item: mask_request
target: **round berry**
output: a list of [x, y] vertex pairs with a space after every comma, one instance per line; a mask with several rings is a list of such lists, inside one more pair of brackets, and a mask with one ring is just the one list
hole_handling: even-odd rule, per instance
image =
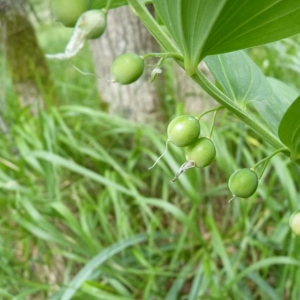
[[206, 167], [212, 163], [216, 156], [216, 151], [215, 146], [212, 140], [208, 138], [204, 137], [199, 137], [193, 144], [189, 145], [186, 149], [186, 160], [194, 162], [195, 166], [195, 167], [202, 168]]
[[300, 236], [300, 211], [295, 211], [297, 212], [294, 212], [291, 216], [289, 220], [289, 224], [291, 228], [296, 235]]
[[52, 0], [51, 5], [51, 9], [53, 14], [56, 18], [56, 19], [62, 23], [67, 27], [74, 27], [78, 19], [81, 15], [82, 14], [89, 9], [91, 4], [90, 0]]
[[144, 69], [144, 61], [139, 55], [131, 53], [125, 53], [120, 55], [114, 60], [114, 61], [111, 67], [111, 73], [114, 82], [117, 82], [124, 85], [129, 84], [136, 81], [143, 73]]
[[198, 137], [200, 133], [200, 126], [199, 121], [195, 118], [191, 116], [187, 115], [182, 115], [173, 119], [169, 124], [167, 129], [168, 139], [168, 140], [174, 144], [179, 147], [185, 147], [193, 143]]
[[78, 22], [77, 26], [83, 29], [89, 30], [89, 32], [86, 37], [88, 39], [95, 39], [100, 37], [104, 32], [106, 28], [106, 13], [103, 12], [103, 10], [88, 10], [82, 14], [79, 21]]
[[228, 185], [230, 190], [234, 197], [247, 198], [253, 195], [257, 189], [258, 185], [258, 177], [256, 173], [256, 172], [251, 169], [247, 168], [243, 168], [236, 171], [232, 174], [229, 180]]

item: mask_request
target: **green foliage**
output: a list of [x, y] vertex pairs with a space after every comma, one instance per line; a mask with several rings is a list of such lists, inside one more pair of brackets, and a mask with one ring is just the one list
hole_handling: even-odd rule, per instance
[[[15, 295], [39, 295], [40, 299], [78, 299], [85, 297], [99, 297], [103, 299], [130, 299], [155, 297], [159, 299], [211, 297], [219, 298], [245, 294], [260, 297], [271, 296], [277, 299], [291, 288], [286, 279], [298, 272], [297, 245], [291, 241], [287, 213], [282, 213], [297, 202], [297, 187], [286, 164], [286, 159], [279, 158], [271, 163], [263, 178], [269, 183], [258, 188], [258, 199], [234, 201], [227, 205], [230, 193], [225, 182], [239, 163], [226, 149], [231, 149], [232, 153], [242, 152], [242, 159], [258, 160], [271, 150], [264, 147], [252, 157], [258, 140], [254, 140], [234, 123], [222, 125], [213, 132], [217, 148], [225, 150], [217, 156], [217, 162], [212, 172], [196, 169], [189, 171], [174, 184], [169, 182], [184, 156], [180, 148], [170, 146], [170, 151], [153, 171], [149, 172], [147, 168], [155, 156], [165, 147], [165, 136], [146, 126], [135, 124], [86, 107], [72, 105], [50, 110], [51, 114], [41, 114], [40, 120], [22, 116], [11, 130], [13, 141], [7, 137], [1, 159], [1, 232], [2, 242], [1, 247], [3, 288], [6, 292]], [[279, 167], [285, 187], [280, 187], [278, 176], [273, 170], [275, 166]], [[299, 295], [299, 285], [295, 284], [290, 292]], [[268, 281], [271, 277], [282, 283], [274, 286]], [[56, 283], [50, 284], [48, 276], [57, 276]], [[203, 121], [203, 135], [210, 130]], [[10, 148], [14, 145], [15, 156], [11, 156]], [[246, 137], [243, 144], [239, 142], [241, 137]], [[31, 268], [37, 271], [23, 273]], [[279, 203], [276, 198], [287, 199]], [[199, 232], [199, 219], [203, 228]], [[256, 252], [262, 253], [257, 260]], [[281, 256], [275, 256], [280, 249]]]
[[[252, 163], [264, 157], [271, 149], [263, 147], [255, 151], [260, 140], [254, 140], [238, 123], [229, 122], [225, 113], [224, 122], [212, 133], [217, 148], [224, 150], [216, 156], [217, 164], [211, 169], [191, 170], [172, 185], [169, 181], [185, 156], [182, 149], [170, 145], [170, 151], [150, 173], [147, 168], [156, 155], [165, 148], [165, 134], [161, 134], [147, 126], [137, 124], [82, 106], [71, 105], [55, 108], [35, 119], [23, 113], [14, 125], [2, 148], [0, 176], [1, 234], [1, 271], [3, 293], [22, 296], [35, 295], [42, 299], [78, 299], [95, 297], [99, 299], [134, 299], [139, 298], [178, 299], [217, 298], [246, 295], [256, 297], [278, 299], [288, 291], [298, 296], [300, 292], [297, 283], [291, 288], [287, 279], [294, 273], [296, 283], [299, 268], [297, 244], [293, 239], [289, 230], [287, 209], [297, 207], [298, 191], [285, 157], [277, 157], [270, 164], [265, 173], [264, 183], [259, 186], [256, 199], [234, 201], [228, 206], [230, 195], [226, 182], [231, 174], [237, 167], [239, 152], [242, 160]], [[209, 125], [202, 121], [203, 135], [209, 131]], [[279, 284], [274, 285], [269, 282], [270, 277]], [[295, 177], [300, 175], [295, 168]], [[282, 256], [275, 256], [279, 250]]]
[[176, 44], [183, 54], [185, 61], [185, 66], [186, 72], [190, 75], [194, 74], [201, 59], [202, 50], [205, 42], [209, 34], [209, 29], [213, 27], [213, 25], [216, 20], [226, 1], [225, 0], [201, 1], [162, 1], [156, 0], [158, 1], [153, 1], [157, 12], [163, 23], [167, 28], [174, 39]]
[[[197, 69], [199, 63], [205, 56], [213, 54], [233, 51], [277, 40], [299, 33], [300, 27], [294, 24], [299, 13], [299, 2], [292, 0], [284, 2], [278, 1], [271, 4], [267, 1], [245, 1], [242, 6], [239, 1], [219, 1], [216, 9], [212, 9], [213, 2], [205, 0], [201, 1], [153, 1], [160, 19], [169, 30], [173, 40], [163, 33], [158, 23], [155, 23], [142, 4], [135, 0], [129, 0], [129, 3], [148, 29], [166, 51], [178, 53], [182, 55], [181, 59], [177, 61], [198, 84], [223, 106], [228, 109], [275, 147], [281, 149], [283, 145], [277, 135], [277, 129], [284, 112], [293, 100], [290, 94], [282, 103], [280, 94], [286, 94], [286, 88], [281, 84], [282, 91], [275, 95], [276, 88], [269, 84], [266, 78], [249, 59], [241, 54], [226, 54], [219, 58], [207, 58], [208, 63], [211, 62], [211, 70], [221, 82], [221, 89], [214, 85]], [[262, 117], [258, 118], [255, 114], [249, 114], [249, 107], [245, 104], [250, 102]], [[232, 70], [234, 58], [237, 58], [237, 70]], [[266, 120], [269, 126], [267, 127], [260, 120]], [[222, 74], [224, 66], [227, 75]]]
[[[241, 108], [251, 114], [253, 119], [255, 119], [258, 111], [260, 118], [265, 124], [261, 124], [261, 126], [267, 125], [276, 135], [279, 124], [285, 112], [294, 100], [294, 95], [298, 93], [284, 83], [275, 81], [273, 85], [252, 60], [242, 51], [229, 53], [215, 56], [210, 56], [204, 60], [211, 71], [222, 90], [228, 97], [232, 101]], [[286, 88], [288, 92], [285, 97], [280, 96]], [[273, 90], [277, 87], [276, 91]]]
[[300, 95], [291, 105], [285, 113], [281, 121], [278, 131], [279, 136], [282, 142], [290, 149], [291, 153], [291, 159], [296, 162], [300, 157], [300, 125], [299, 121], [300, 115]]
[[[72, 64], [68, 61], [52, 60], [49, 64], [49, 68], [51, 72], [52, 78], [55, 83], [58, 99], [57, 104], [68, 104], [79, 103], [82, 105], [87, 106], [98, 107], [100, 102], [99, 95], [95, 87], [96, 83], [96, 77], [90, 76], [83, 76], [74, 66], [85, 72], [93, 72], [94, 68], [90, 50], [86, 44], [77, 56], [72, 59]], [[72, 29], [64, 27], [59, 24], [52, 23], [51, 26], [47, 25], [40, 26], [38, 32], [38, 36], [39, 43], [45, 53], [58, 53], [63, 51], [65, 43], [66, 45], [69, 38], [72, 33]]]
[[[275, 42], [273, 43], [250, 49], [247, 51], [250, 56], [263, 71], [266, 76], [276, 78], [286, 83], [290, 86], [294, 87], [299, 94], [300, 87], [300, 83], [297, 79], [299, 75], [300, 57], [300, 34], [291, 38], [289, 38]], [[297, 93], [293, 98], [296, 99], [298, 95]], [[276, 86], [274, 86], [274, 90], [276, 91]]]
[[281, 1], [257, 1], [249, 0], [241, 2], [237, 0], [209, 0], [168, 0], [164, 1], [156, 0], [152, 0], [161, 19], [169, 31], [185, 59], [185, 67], [187, 74], [192, 75], [197, 71], [197, 67], [200, 61], [207, 55], [218, 54], [247, 48], [267, 43], [285, 38], [300, 33], [300, 28], [297, 24], [300, 16], [300, 6], [299, 1], [295, 0]]
[[[264, 142], [271, 142], [277, 152], [285, 144], [298, 159], [298, 122], [296, 109], [299, 101], [296, 81], [290, 86], [274, 78], [266, 78], [243, 51], [206, 57], [206, 61], [216, 80], [215, 86], [199, 71], [191, 77], [225, 108], [218, 116], [217, 125], [212, 132], [211, 122], [201, 121], [201, 135], [212, 137], [217, 150], [215, 163], [210, 168], [189, 170], [173, 185], [169, 181], [185, 159], [183, 151], [170, 143], [170, 151], [150, 173], [147, 168], [165, 147], [165, 135], [150, 127], [107, 115], [98, 109], [98, 99], [93, 78], [82, 76], [69, 64], [58, 62], [50, 63], [59, 90], [60, 106], [51, 108], [34, 118], [25, 110], [18, 109], [13, 93], [7, 91], [9, 114], [5, 113], [10, 130], [1, 136], [0, 173], [0, 279], [1, 283], [0, 296], [4, 299], [24, 299], [29, 298], [58, 300], [77, 299], [179, 299], [183, 300], [214, 299], [300, 299], [299, 241], [289, 228], [289, 212], [299, 210], [299, 167], [290, 163], [289, 157], [281, 155], [266, 160], [274, 149]], [[190, 62], [197, 64], [207, 53], [222, 52], [291, 34], [300, 28], [290, 25], [298, 16], [298, 1], [276, 1], [269, 6], [267, 1], [243, 1], [242, 10], [235, 10], [240, 1], [199, 1], [192, 8], [193, 0], [180, 7], [179, 1], [154, 1], [162, 20], [178, 18], [173, 30], [190, 30], [171, 40], [148, 11], [144, 1], [129, 0], [130, 5], [166, 52], [154, 57], [162, 58], [171, 57], [189, 70]], [[263, 176], [253, 199], [228, 201], [231, 195], [226, 182], [237, 168], [253, 166], [259, 169], [262, 164]], [[86, 47], [72, 63], [84, 70], [92, 68], [88, 51]], [[48, 41], [52, 33], [46, 32], [39, 37], [44, 47], [60, 47]], [[112, 0], [109, 7], [123, 5], [124, 1]], [[102, 7], [106, 7], [107, 1], [94, 1], [93, 5]], [[182, 7], [183, 20], [174, 12]], [[202, 28], [191, 28], [190, 19]], [[53, 27], [54, 36], [60, 36], [58, 29]], [[212, 4], [219, 5], [219, 10], [213, 10]], [[283, 72], [279, 80], [286, 78]]]
[[[98, 9], [105, 8], [108, 2], [107, 0], [91, 0], [91, 8], [94, 9]], [[127, 0], [110, 0], [109, 3], [109, 8], [116, 8], [124, 5], [128, 5]]]

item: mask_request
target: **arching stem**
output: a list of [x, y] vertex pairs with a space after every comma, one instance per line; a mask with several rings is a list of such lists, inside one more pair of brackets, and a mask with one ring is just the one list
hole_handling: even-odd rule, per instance
[[259, 177], [259, 180], [262, 177], [267, 166], [272, 157], [273, 157], [279, 153], [286, 152], [290, 152], [290, 150], [288, 148], [284, 147], [276, 150], [271, 154], [254, 165], [251, 169], [255, 170], [258, 166], [264, 163], [263, 167], [258, 177]]
[[212, 112], [217, 112], [225, 107], [221, 106], [223, 105], [218, 105], [220, 106], [217, 106], [213, 108], [207, 110], [198, 116], [197, 119], [199, 120], [205, 115]]
[[107, 13], [109, 10], [111, 6], [112, 0], [108, 0], [106, 5], [103, 11]]
[[149, 58], [155, 57], [156, 58], [161, 58], [165, 59], [168, 58], [172, 58], [176, 60], [183, 61], [183, 56], [181, 54], [174, 52], [166, 52], [162, 53], [148, 53], [144, 55], [141, 56], [142, 59], [145, 60]]
[[214, 112], [211, 126], [209, 133], [209, 136], [207, 137], [211, 138], [213, 131], [216, 119], [217, 114], [219, 111], [219, 110], [223, 108], [223, 106], [219, 106]]

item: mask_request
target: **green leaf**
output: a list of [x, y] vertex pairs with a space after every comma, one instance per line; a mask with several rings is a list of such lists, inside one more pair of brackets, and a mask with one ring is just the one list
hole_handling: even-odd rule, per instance
[[291, 160], [295, 161], [300, 159], [300, 95], [290, 106], [285, 113], [280, 123], [278, 131], [278, 135], [283, 144], [284, 144], [290, 149], [291, 153]]
[[[67, 300], [71, 299], [80, 287], [93, 273], [93, 272], [108, 260], [115, 255], [119, 253], [123, 250], [127, 248], [143, 242], [147, 240], [147, 234], [141, 233], [126, 239], [120, 240], [112, 245], [104, 249], [98, 254], [89, 261], [76, 275], [69, 284], [67, 288], [62, 290], [57, 293], [61, 300]], [[158, 233], [154, 235], [154, 238], [159, 238], [164, 236]], [[58, 295], [54, 295], [53, 299], [57, 299], [56, 296]]]
[[268, 43], [288, 37], [300, 33], [300, 1], [296, 0], [287, 0], [283, 1], [279, 0], [246, 0], [242, 1], [238, 0], [228, 0], [212, 29], [206, 42], [203, 50], [202, 57], [207, 55], [228, 52], [251, 47]]
[[[91, 0], [91, 8], [94, 9], [98, 9], [105, 8], [108, 1], [109, 0]], [[127, 4], [127, 0], [112, 0], [110, 4], [110, 8], [116, 8]]]
[[85, 292], [83, 293], [88, 296], [88, 299], [95, 300], [133, 300], [132, 297], [128, 296], [119, 295], [115, 295], [116, 291], [107, 291], [107, 289], [109, 289], [105, 283], [101, 288], [101, 284], [97, 285], [90, 281], [85, 281], [82, 285], [80, 289], [81, 292]]
[[73, 161], [64, 158], [56, 154], [44, 151], [34, 151], [30, 154], [35, 158], [39, 158], [52, 163], [55, 165], [68, 169], [87, 178], [89, 178], [95, 181], [96, 182], [112, 187], [118, 191], [125, 194], [133, 196], [136, 196], [136, 193], [127, 188], [123, 186], [122, 185], [110, 180], [99, 174], [80, 165]]
[[270, 266], [279, 265], [290, 265], [295, 266], [299, 268], [300, 266], [300, 262], [297, 260], [293, 258], [284, 256], [273, 256], [275, 257], [271, 257], [265, 258], [251, 264], [250, 265], [239, 272], [226, 287], [227, 290], [242, 279], [250, 274], [254, 271], [266, 268]]
[[293, 102], [296, 97], [298, 96], [298, 92], [294, 89], [283, 82], [277, 79], [268, 77], [268, 81], [273, 91], [272, 97], [265, 102], [256, 103], [255, 106], [258, 111], [261, 112], [262, 117], [265, 117], [268, 122], [277, 133], [279, 125], [284, 114], [288, 108]]
[[272, 88], [274, 92], [274, 94], [281, 98], [281, 102], [282, 102], [286, 103], [283, 105], [285, 106], [284, 113], [287, 109], [297, 97], [298, 96], [298, 92], [293, 88], [280, 80], [276, 79], [277, 78], [267, 77], [268, 81]]
[[104, 263], [110, 258], [124, 249], [139, 243], [144, 242], [148, 237], [144, 234], [139, 234], [127, 239], [121, 240], [118, 242], [103, 250], [97, 255], [88, 262], [77, 274], [69, 284], [67, 289], [64, 292], [61, 298], [63, 300], [73, 299], [72, 298], [76, 291], [86, 279], [88, 279], [94, 270]]
[[242, 108], [247, 109], [247, 105], [252, 102], [264, 101], [266, 99], [270, 98], [273, 92], [272, 89], [264, 75], [251, 59], [242, 51], [206, 57], [205, 62], [227, 96], [239, 106]]
[[197, 66], [200, 60], [202, 49], [212, 27], [215, 22], [218, 15], [227, 0], [170, 0], [164, 1], [158, 0], [154, 0], [153, 2], [159, 15], [183, 54], [186, 72], [190, 75], [194, 74], [197, 70]]
[[249, 114], [254, 113], [253, 106], [260, 115], [260, 119], [268, 125], [272, 132], [277, 133], [278, 127], [282, 117], [294, 98], [295, 91], [282, 82], [274, 79], [268, 79], [243, 50], [235, 52], [211, 56], [205, 58], [205, 62], [214, 76], [224, 93], [237, 105]]
[[300, 1], [296, 0], [287, 0], [283, 1], [279, 0], [246, 0], [242, 1], [238, 0], [153, 0], [154, 4], [159, 16], [164, 23], [184, 57], [185, 68], [187, 73], [192, 76], [196, 71], [199, 62], [208, 55], [225, 53], [247, 48], [268, 43], [288, 37], [300, 33]]

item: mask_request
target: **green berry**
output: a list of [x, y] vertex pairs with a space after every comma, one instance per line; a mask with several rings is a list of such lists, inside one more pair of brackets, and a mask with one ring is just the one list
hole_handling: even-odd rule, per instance
[[193, 161], [195, 165], [195, 167], [202, 168], [206, 167], [212, 163], [216, 156], [216, 150], [213, 142], [211, 139], [203, 137], [199, 137], [193, 144], [189, 145], [186, 149], [186, 159], [189, 161]]
[[297, 212], [294, 212], [291, 216], [289, 220], [289, 224], [291, 228], [296, 235], [300, 236], [300, 211], [295, 211]]
[[168, 139], [168, 140], [174, 144], [179, 147], [185, 147], [193, 143], [198, 137], [200, 133], [200, 126], [199, 121], [195, 118], [191, 116], [187, 115], [182, 115], [173, 119], [169, 124], [167, 129]]
[[251, 169], [247, 168], [243, 168], [236, 171], [232, 174], [229, 180], [228, 185], [230, 190], [234, 197], [247, 198], [253, 195], [257, 189], [258, 185], [258, 177], [256, 173], [256, 172]]
[[135, 54], [131, 53], [124, 53], [126, 54], [122, 54], [115, 59], [111, 67], [111, 74], [113, 78], [113, 81], [124, 85], [129, 84], [136, 81], [143, 73], [144, 69], [144, 60], [139, 56]]
[[81, 28], [89, 31], [89, 32], [86, 37], [88, 39], [94, 39], [98, 38], [102, 35], [106, 28], [106, 13], [103, 12], [103, 10], [88, 10], [81, 15], [80, 20], [77, 25], [77, 26]]
[[171, 182], [175, 182], [180, 175], [189, 169], [197, 167], [198, 168], [203, 168], [211, 164], [215, 158], [216, 156], [216, 150], [214, 144], [211, 139], [204, 137], [200, 137], [186, 148], [186, 158], [187, 160], [180, 168]]
[[51, 9], [53, 14], [56, 18], [56, 19], [62, 23], [67, 27], [74, 27], [78, 19], [83, 13], [89, 9], [91, 4], [89, 0], [52, 0], [51, 5]]

